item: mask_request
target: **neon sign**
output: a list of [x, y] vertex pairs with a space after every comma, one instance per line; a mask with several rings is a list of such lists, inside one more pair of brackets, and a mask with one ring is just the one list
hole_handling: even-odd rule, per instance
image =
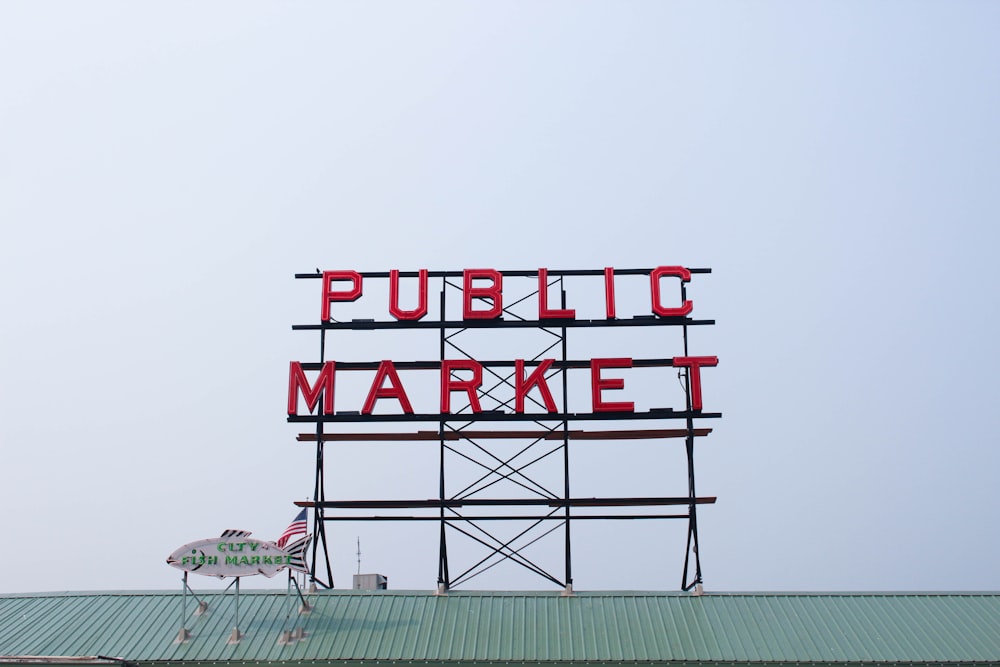
[[[503, 273], [493, 269], [465, 269], [462, 273], [462, 320], [459, 324], [464, 326], [500, 319], [504, 308]], [[299, 416], [300, 396], [311, 413], [319, 406], [321, 415], [336, 414], [335, 398], [338, 367], [335, 359], [323, 363], [316, 378], [310, 382], [302, 362], [290, 361], [287, 409], [288, 415]], [[451, 414], [452, 393], [464, 393], [473, 414], [484, 412], [477, 397], [483, 382], [483, 365], [473, 359], [441, 359], [439, 368], [439, 414]], [[608, 399], [606, 392], [624, 390], [624, 380], [608, 369], [632, 368], [633, 360], [627, 357], [589, 359], [592, 412], [633, 412], [634, 401]], [[558, 413], [546, 378], [556, 359], [545, 358], [540, 360], [514, 359], [515, 414], [525, 414], [525, 396], [536, 390], [547, 413]], [[379, 399], [396, 401], [400, 414], [416, 414], [394, 360], [380, 360], [366, 398], [359, 411], [361, 415], [372, 415]], [[321, 272], [321, 322], [331, 322], [331, 304], [355, 302], [363, 297], [363, 275], [355, 270]], [[685, 299], [678, 305], [665, 305], [660, 281], [668, 276], [687, 284], [691, 279], [691, 270], [677, 266], [660, 266], [650, 271], [650, 315], [666, 320], [684, 318], [694, 310], [693, 300]], [[407, 310], [400, 306], [400, 270], [389, 271], [389, 299], [386, 311], [398, 324], [418, 323], [428, 315], [429, 270], [422, 269], [417, 272], [417, 307]], [[551, 326], [570, 326], [595, 322], [577, 320], [575, 309], [549, 307], [549, 270], [541, 267], [537, 272], [537, 320]], [[713, 356], [672, 356], [665, 365], [689, 369], [692, 411], [703, 410], [702, 369], [717, 366], [718, 358]], [[628, 324], [633, 320], [617, 320], [616, 315], [615, 270], [605, 267], [603, 296], [607, 325]]]

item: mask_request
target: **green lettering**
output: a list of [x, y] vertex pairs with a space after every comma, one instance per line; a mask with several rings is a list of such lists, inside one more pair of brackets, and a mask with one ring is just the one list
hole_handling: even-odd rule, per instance
[[206, 559], [206, 564], [211, 565], [217, 565], [218, 563], [218, 557], [216, 556], [208, 556]]
[[241, 556], [239, 559], [239, 564], [242, 565], [249, 565], [249, 558], [246, 556]]
[[260, 556], [253, 556], [251, 557], [250, 558], [250, 564], [255, 565], [259, 565], [260, 563]]
[[237, 565], [238, 563], [238, 557], [232, 556], [228, 556], [228, 554], [225, 558], [225, 564], [228, 565]]
[[226, 545], [227, 544], [219, 542], [217, 546], [217, 550], [221, 552], [227, 551], [226, 550]]

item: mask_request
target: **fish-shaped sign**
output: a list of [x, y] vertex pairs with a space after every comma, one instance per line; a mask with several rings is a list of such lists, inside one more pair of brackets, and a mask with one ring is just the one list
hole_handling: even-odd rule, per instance
[[305, 552], [312, 536], [308, 535], [282, 548], [271, 542], [250, 538], [251, 532], [239, 530], [225, 530], [220, 537], [201, 540], [183, 545], [168, 556], [166, 563], [183, 571], [222, 578], [262, 574], [267, 577], [272, 577], [286, 568], [302, 572], [308, 572], [305, 562]]

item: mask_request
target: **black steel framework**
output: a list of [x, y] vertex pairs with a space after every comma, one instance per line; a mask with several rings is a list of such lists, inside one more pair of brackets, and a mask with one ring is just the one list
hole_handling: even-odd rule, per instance
[[[689, 590], [702, 582], [697, 523], [697, 505], [715, 503], [715, 497], [695, 495], [695, 438], [707, 435], [712, 429], [695, 427], [695, 419], [719, 418], [722, 414], [692, 409], [690, 369], [681, 367], [678, 373], [686, 398], [685, 410], [655, 409], [643, 412], [570, 412], [568, 371], [590, 368], [590, 360], [568, 359], [568, 329], [587, 327], [678, 327], [682, 330], [683, 356], [688, 356], [688, 327], [714, 324], [714, 320], [643, 315], [625, 319], [532, 319], [516, 314], [514, 307], [538, 294], [538, 289], [503, 307], [501, 317], [488, 320], [446, 320], [449, 290], [461, 292], [463, 287], [451, 279], [463, 276], [463, 271], [429, 271], [429, 279], [440, 279], [439, 318], [391, 321], [357, 320], [294, 325], [292, 330], [320, 332], [319, 362], [302, 362], [303, 370], [320, 370], [327, 358], [327, 334], [338, 331], [436, 329], [438, 333], [438, 360], [394, 361], [396, 369], [439, 370], [449, 351], [478, 362], [493, 380], [478, 389], [479, 398], [491, 398], [498, 407], [477, 413], [466, 412], [468, 404], [456, 413], [373, 414], [345, 411], [328, 414], [288, 415], [289, 423], [314, 423], [314, 433], [299, 433], [298, 441], [316, 443], [314, 499], [295, 503], [315, 510], [311, 580], [322, 587], [334, 587], [326, 530], [327, 522], [436, 521], [439, 525], [438, 583], [442, 592], [461, 585], [503, 561], [510, 561], [567, 590], [572, 590], [572, 522], [584, 520], [687, 520], [687, 538], [680, 589]], [[687, 464], [687, 496], [577, 498], [571, 497], [571, 440], [658, 440], [683, 437]], [[438, 441], [438, 497], [433, 499], [327, 500], [324, 473], [327, 442], [361, 442]], [[552, 341], [525, 364], [530, 365], [558, 348], [559, 354], [545, 380], [558, 376], [562, 389], [560, 413], [513, 413], [512, 399], [497, 395], [498, 390], [513, 388], [514, 360], [478, 360], [454, 340], [474, 329], [537, 329], [551, 335]], [[562, 528], [565, 571], [561, 579], [524, 555], [525, 548]], [[489, 554], [454, 576], [451, 572], [448, 551], [449, 535], [455, 532], [485, 547]], [[437, 429], [408, 432], [326, 432], [327, 424], [394, 422], [437, 423]], [[569, 428], [578, 421], [680, 420], [685, 427], [666, 429], [608, 429], [593, 431]], [[458, 457], [486, 471], [458, 491], [448, 492], [448, 456]], [[526, 470], [544, 459], [561, 454], [563, 472], [556, 488], [542, 483]], [[550, 270], [548, 287], [558, 288], [562, 309], [567, 307], [564, 279], [575, 276], [601, 276], [602, 270]], [[527, 522], [527, 527], [510, 540], [498, 537], [480, 522]], [[492, 498], [476, 496], [502, 481], [509, 481], [524, 491], [526, 497]], [[481, 442], [496, 439], [525, 441], [524, 447], [505, 459]], [[585, 509], [659, 507], [685, 507], [677, 513], [600, 512], [579, 513]], [[348, 515], [326, 513], [333, 510], [431, 510], [432, 514]], [[472, 429], [476, 424], [533, 422], [532, 429]], [[469, 509], [502, 508], [535, 508], [535, 513], [469, 514]], [[633, 368], [673, 366], [672, 358], [632, 359]], [[376, 370], [380, 362], [337, 362], [337, 370]], [[651, 275], [652, 269], [615, 269], [614, 276]], [[504, 277], [538, 278], [538, 271], [500, 271]], [[390, 278], [389, 272], [362, 272], [363, 279]], [[296, 279], [320, 279], [321, 273], [295, 274]], [[681, 303], [687, 298], [687, 284], [680, 282]], [[401, 278], [419, 277], [417, 272], [399, 272]], [[711, 269], [689, 269], [691, 274], [708, 274]], [[530, 395], [525, 398], [544, 410], [544, 405]]]

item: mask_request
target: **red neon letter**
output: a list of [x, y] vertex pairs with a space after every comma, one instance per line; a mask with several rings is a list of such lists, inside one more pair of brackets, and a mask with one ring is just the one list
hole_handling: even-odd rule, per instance
[[691, 369], [689, 373], [691, 396], [691, 406], [692, 410], [698, 411], [702, 409], [702, 399], [700, 369], [702, 367], [713, 367], [718, 365], [718, 357], [712, 357], [673, 357], [673, 365], [676, 367], [687, 367]]
[[290, 364], [287, 411], [290, 416], [298, 413], [298, 397], [300, 389], [310, 412], [315, 408], [318, 402], [320, 393], [323, 393], [323, 407], [322, 414], [329, 415], [334, 413], [334, 384], [335, 362], [331, 361], [325, 362], [319, 375], [314, 385], [310, 386], [300, 362], [291, 361]]
[[[469, 403], [473, 413], [481, 412], [477, 391], [478, 387], [482, 384], [482, 367], [478, 362], [471, 360], [443, 360], [441, 368], [441, 413], [450, 413], [450, 396], [452, 391], [465, 391], [468, 396]], [[473, 372], [472, 378], [467, 380], [452, 379], [452, 372], [457, 370], [468, 370]]]
[[624, 388], [624, 379], [620, 378], [603, 379], [600, 374], [603, 368], [630, 368], [632, 364], [632, 358], [596, 358], [591, 360], [592, 384], [592, 398], [593, 412], [634, 412], [634, 402], [604, 402], [600, 393], [604, 390], [619, 390]]
[[607, 319], [616, 319], [614, 277], [614, 269], [611, 267], [605, 267], [604, 272], [606, 307], [606, 315]]
[[524, 404], [526, 396], [533, 386], [537, 385], [548, 413], [556, 413], [557, 409], [546, 381], [545, 375], [555, 359], [544, 359], [528, 377], [524, 379], [524, 369], [525, 363], [523, 359], [516, 359], [515, 364], [516, 376], [515, 395], [515, 412], [524, 413]]
[[[377, 372], [362, 410], [362, 414], [371, 414], [377, 398], [395, 398], [399, 400], [404, 413], [413, 413], [412, 407], [404, 390], [397, 372], [392, 361], [388, 360], [382, 360]], [[391, 382], [389, 387], [383, 387], [386, 377]]]
[[419, 269], [418, 288], [418, 307], [413, 310], [403, 310], [399, 308], [399, 271], [394, 269], [390, 271], [389, 294], [389, 313], [398, 320], [419, 320], [427, 314], [428, 281], [428, 271], [424, 269]]
[[[492, 269], [465, 269], [463, 276], [463, 319], [491, 319], [499, 317], [502, 311], [502, 273]], [[473, 310], [472, 305], [474, 298], [482, 298], [491, 299], [492, 307], [487, 310]], [[473, 279], [490, 279], [493, 284], [489, 287], [473, 287]]]
[[[322, 288], [323, 296], [321, 314], [321, 321], [326, 322], [330, 320], [330, 302], [335, 301], [346, 301], [351, 302], [356, 300], [362, 295], [362, 277], [357, 271], [325, 271], [322, 275]], [[349, 280], [353, 283], [351, 289], [344, 291], [331, 290], [331, 282], [335, 280]]]
[[691, 300], [685, 300], [682, 306], [673, 308], [664, 307], [661, 302], [660, 289], [660, 277], [665, 275], [678, 277], [683, 282], [689, 282], [691, 278], [690, 270], [680, 266], [663, 266], [655, 268], [651, 273], [652, 305], [653, 312], [662, 317], [682, 317], [687, 315], [693, 310], [693, 304]]
[[539, 285], [538, 289], [539, 297], [539, 319], [555, 319], [562, 318], [575, 319], [576, 313], [575, 309], [554, 309], [550, 310], [548, 307], [548, 293], [547, 295], [548, 283], [547, 278], [548, 276], [546, 267], [538, 269], [538, 277]]

